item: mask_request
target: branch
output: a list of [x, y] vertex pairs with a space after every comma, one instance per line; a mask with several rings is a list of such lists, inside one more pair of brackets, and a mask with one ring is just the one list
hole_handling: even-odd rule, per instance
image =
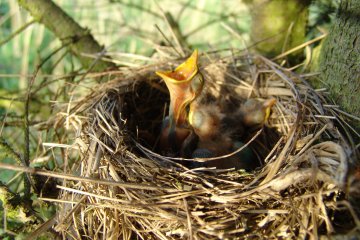
[[95, 60], [96, 62], [92, 59], [82, 54], [93, 55], [97, 54], [104, 55], [104, 47], [99, 45], [90, 32], [89, 29], [83, 28], [68, 15], [57, 5], [52, 0], [18, 0], [19, 5], [24, 8], [33, 16], [35, 20], [43, 24], [58, 38], [62, 41], [64, 45], [69, 45], [70, 50], [78, 59], [84, 68], [87, 69], [91, 68], [95, 71], [103, 71], [108, 68], [114, 68], [115, 64], [110, 62], [102, 61], [100, 58]]
[[21, 158], [20, 154], [15, 151], [0, 135], [0, 149], [7, 155], [13, 158], [16, 162], [20, 164], [24, 164], [24, 160]]
[[31, 20], [31, 21], [22, 26], [17, 30], [9, 36], [6, 38], [0, 41], [0, 47], [8, 42], [23, 31], [27, 29], [27, 27], [31, 26], [35, 21], [36, 20]]

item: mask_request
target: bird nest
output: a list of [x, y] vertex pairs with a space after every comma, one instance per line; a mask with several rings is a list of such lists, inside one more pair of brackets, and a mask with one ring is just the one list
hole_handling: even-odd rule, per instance
[[68, 238], [116, 239], [229, 239], [249, 237], [268, 238], [311, 238], [350, 230], [354, 225], [351, 207], [346, 200], [346, 178], [352, 151], [342, 120], [342, 116], [335, 106], [328, 103], [322, 91], [311, 88], [307, 81], [313, 74], [298, 74], [261, 56], [240, 52], [221, 57], [216, 53], [202, 55], [199, 60], [199, 69], [204, 76], [206, 89], [214, 99], [238, 107], [248, 98], [266, 99], [273, 98], [277, 100], [266, 125], [248, 134], [245, 145], [253, 150], [260, 165], [252, 171], [208, 168], [189, 168], [187, 164], [191, 159], [163, 156], [156, 148], [163, 118], [167, 113], [169, 95], [165, 85], [156, 75], [155, 71], [174, 68], [184, 59], [174, 60], [161, 58], [156, 64], [135, 68], [124, 68], [119, 72], [103, 73], [102, 77], [108, 77], [110, 81], [98, 85], [85, 97], [73, 100], [67, 110], [66, 117], [58, 117], [57, 126], [66, 126], [69, 136], [74, 136], [73, 149], [82, 156], [71, 167], [71, 172], [80, 175], [73, 181], [67, 180], [62, 182], [57, 222], [54, 229]]

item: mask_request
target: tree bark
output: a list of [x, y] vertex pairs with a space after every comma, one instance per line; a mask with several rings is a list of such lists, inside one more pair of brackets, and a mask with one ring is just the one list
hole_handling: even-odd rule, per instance
[[[328, 87], [332, 97], [342, 108], [358, 117], [360, 116], [360, 59], [360, 0], [342, 0], [336, 17], [330, 30], [327, 38], [323, 44], [320, 56], [320, 68], [322, 79]], [[359, 129], [360, 129], [360, 126], [355, 126]]]
[[102, 61], [101, 59], [95, 59], [82, 55], [85, 54], [95, 54], [104, 52], [104, 47], [99, 45], [99, 44], [93, 37], [88, 29], [82, 27], [69, 16], [57, 5], [50, 0], [18, 0], [19, 5], [29, 11], [29, 12], [37, 21], [42, 23], [59, 39], [65, 44], [69, 44], [71, 52], [76, 56], [85, 69], [91, 68], [94, 71], [102, 71], [108, 68], [116, 67], [114, 63]]
[[[273, 57], [285, 51], [293, 48], [305, 42], [306, 29], [308, 14], [308, 7], [311, 1], [307, 0], [244, 0], [246, 4], [250, 4], [250, 10], [252, 18], [251, 35], [251, 39], [252, 43], [256, 44], [255, 48], [261, 53], [269, 57]], [[297, 57], [303, 53], [300, 51], [292, 55], [293, 57]]]

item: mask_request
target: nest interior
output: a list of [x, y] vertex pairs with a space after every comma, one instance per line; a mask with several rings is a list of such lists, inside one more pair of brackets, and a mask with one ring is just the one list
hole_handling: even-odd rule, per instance
[[203, 55], [199, 61], [200, 69], [205, 79], [206, 89], [216, 101], [221, 102], [231, 110], [242, 104], [248, 98], [276, 98], [276, 104], [266, 126], [246, 134], [246, 140], [255, 154], [260, 166], [252, 171], [236, 170], [204, 170], [188, 169], [181, 159], [162, 156], [156, 148], [162, 120], [167, 113], [168, 93], [166, 87], [154, 72], [159, 69], [171, 69], [182, 60], [168, 60], [139, 68], [124, 69], [118, 77], [100, 86], [79, 102], [82, 114], [87, 118], [80, 124], [72, 124], [72, 133], [76, 135], [75, 144], [81, 155], [81, 160], [75, 163], [72, 169], [79, 172], [81, 176], [99, 180], [95, 181], [63, 182], [56, 230], [68, 237], [79, 238], [86, 236], [92, 239], [135, 239], [232, 239], [237, 237], [294, 238], [308, 238], [348, 231], [356, 225], [347, 200], [345, 187], [349, 161], [354, 157], [355, 152], [343, 123], [344, 118], [333, 105], [328, 103], [324, 92], [314, 90], [306, 81], [313, 75], [296, 73], [261, 56], [240, 52], [234, 52], [229, 56], [221, 57], [217, 54]]

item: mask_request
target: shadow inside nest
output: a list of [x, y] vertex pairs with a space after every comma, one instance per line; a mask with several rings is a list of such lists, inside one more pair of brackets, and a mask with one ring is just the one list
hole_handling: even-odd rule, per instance
[[[212, 105], [221, 109], [223, 117], [221, 128], [231, 139], [237, 145], [229, 151], [215, 156], [197, 156], [196, 158], [192, 155], [183, 156], [177, 152], [169, 151], [165, 152], [160, 145], [160, 136], [163, 129], [163, 122], [169, 111], [169, 104], [170, 98], [166, 86], [159, 78], [154, 75], [145, 80], [136, 82], [133, 87], [133, 91], [128, 93], [123, 96], [121, 107], [121, 114], [126, 121], [125, 127], [131, 139], [130, 145], [136, 145], [132, 148], [132, 152], [139, 156], [150, 158], [154, 160], [163, 167], [178, 167], [186, 169], [195, 169], [207, 171], [213, 171], [226, 169], [233, 170], [243, 169], [247, 171], [251, 171], [261, 168], [265, 164], [264, 160], [268, 155], [280, 138], [280, 134], [275, 129], [263, 124], [250, 127], [241, 126], [236, 116], [232, 116], [246, 100], [244, 96], [240, 96], [228, 86], [234, 85], [233, 79], [225, 78], [222, 79], [224, 83], [218, 90], [211, 81], [207, 83], [207, 93], [203, 100], [203, 104]], [[193, 141], [190, 147], [193, 153], [199, 141]], [[242, 162], [244, 157], [250, 159], [245, 159], [248, 163], [239, 165], [237, 162]], [[221, 141], [218, 148], [222, 148]], [[210, 163], [210, 164], [205, 165], [204, 162]], [[211, 78], [208, 74], [206, 77]]]

